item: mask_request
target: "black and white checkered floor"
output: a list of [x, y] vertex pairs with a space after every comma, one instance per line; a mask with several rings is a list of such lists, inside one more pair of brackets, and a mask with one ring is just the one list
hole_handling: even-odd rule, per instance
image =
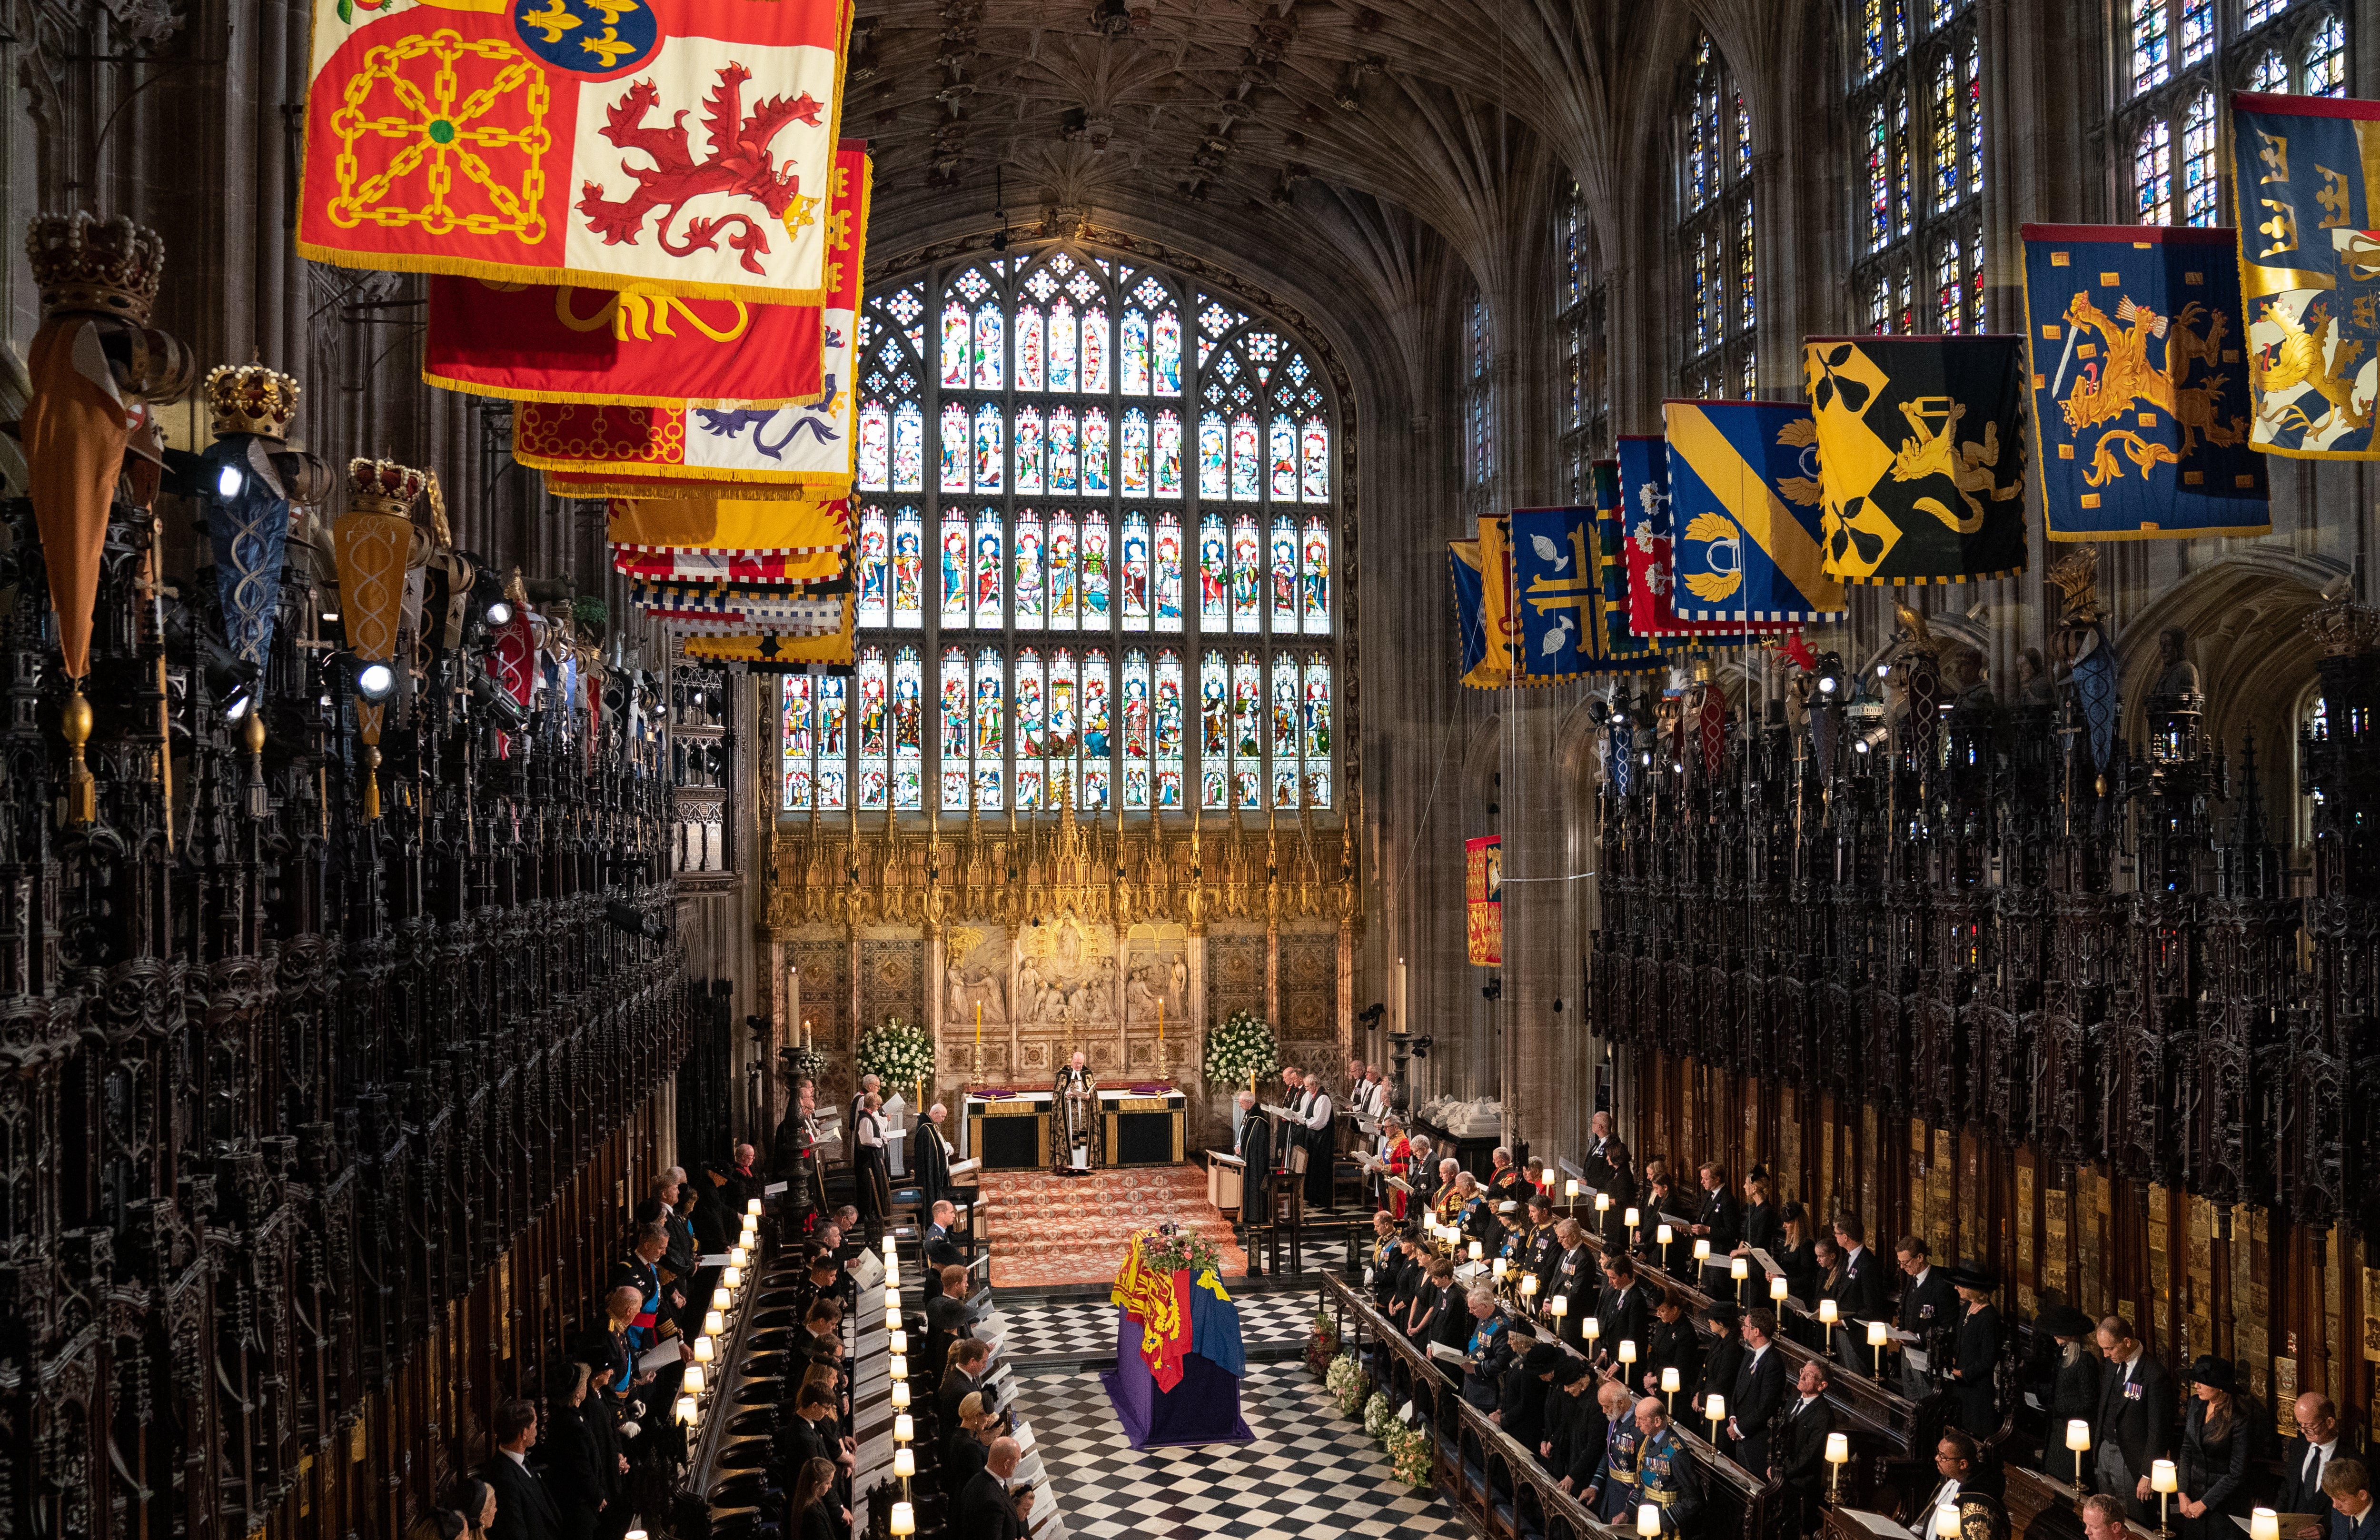
[[[1035, 1358], [1059, 1358], [1078, 1362], [1088, 1359], [1112, 1360], [1116, 1338], [1115, 1307], [1102, 1297], [1051, 1304], [1019, 1295], [1003, 1295], [999, 1301], [1000, 1315], [1011, 1330], [1003, 1350], [1028, 1368]], [[1244, 1345], [1253, 1358], [1299, 1351], [1305, 1340], [1318, 1301], [1316, 1292], [1257, 1293], [1236, 1288], [1231, 1291], [1239, 1308]]]
[[1220, 1535], [1238, 1540], [1314, 1540], [1326, 1536], [1395, 1536], [1399, 1540], [1463, 1540], [1471, 1532], [1440, 1498], [1397, 1483], [1384, 1457], [1357, 1424], [1342, 1416], [1301, 1363], [1252, 1364], [1242, 1386], [1242, 1413], [1257, 1440], [1252, 1444], [1133, 1450], [1100, 1383], [1093, 1373], [1037, 1376], [1019, 1381], [1019, 1404], [1049, 1467], [1071, 1540], [1113, 1540], [1127, 1535], [1160, 1540]]

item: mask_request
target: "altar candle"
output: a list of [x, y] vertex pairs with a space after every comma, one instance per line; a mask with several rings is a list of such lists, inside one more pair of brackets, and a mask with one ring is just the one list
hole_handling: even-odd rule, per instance
[[1164, 1001], [1160, 999], [1158, 1002], [1158, 1043], [1160, 1049], [1160, 1064], [1162, 1060], [1162, 1049], [1164, 1038]]
[[978, 1000], [974, 1007], [976, 1036], [976, 1048], [979, 1056], [982, 1035], [982, 1004]]

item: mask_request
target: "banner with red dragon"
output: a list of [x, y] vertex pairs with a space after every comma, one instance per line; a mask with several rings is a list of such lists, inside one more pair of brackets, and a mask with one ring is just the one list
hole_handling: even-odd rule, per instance
[[839, 129], [849, 0], [320, 0], [314, 8], [298, 243], [305, 257], [347, 265], [786, 305], [823, 305], [829, 289], [826, 199]]

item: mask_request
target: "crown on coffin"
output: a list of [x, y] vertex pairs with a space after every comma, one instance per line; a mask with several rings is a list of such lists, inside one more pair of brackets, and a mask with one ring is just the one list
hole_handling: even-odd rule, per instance
[[283, 439], [298, 407], [301, 387], [292, 376], [254, 363], [237, 366], [219, 366], [207, 375], [203, 387], [217, 434], [246, 433]]
[[358, 457], [349, 461], [349, 503], [352, 511], [409, 517], [411, 506], [424, 490], [428, 479], [424, 472], [390, 461]]
[[30, 221], [25, 246], [43, 313], [88, 311], [117, 316], [146, 325], [161, 284], [165, 245], [159, 234], [123, 216], [103, 221], [82, 210], [70, 214], [41, 214]]

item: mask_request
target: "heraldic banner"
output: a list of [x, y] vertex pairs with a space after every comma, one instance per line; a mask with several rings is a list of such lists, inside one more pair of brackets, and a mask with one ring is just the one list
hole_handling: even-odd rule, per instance
[[1467, 687], [1488, 689], [1502, 687], [1508, 682], [1506, 661], [1500, 655], [1491, 656], [1487, 643], [1483, 612], [1485, 600], [1479, 542], [1474, 540], [1449, 541], [1449, 564], [1462, 666], [1461, 683]]
[[[740, 299], [690, 299], [634, 286], [618, 290], [520, 285], [499, 280], [438, 275], [430, 281], [424, 377], [429, 382], [464, 392], [526, 400], [665, 406], [813, 405], [822, 400], [824, 309], [808, 305], [755, 305]], [[868, 214], [868, 164], [863, 141], [844, 141], [832, 172], [826, 224], [829, 290], [843, 286], [844, 268], [863, 262]]]
[[2266, 534], [2270, 527], [2265, 462], [2249, 444], [2250, 370], [2241, 345], [2235, 232], [2213, 227], [2022, 225], [2031, 393], [2041, 451], [2036, 476], [2048, 539], [2058, 541]]
[[1671, 400], [1664, 403], [1679, 614], [1687, 621], [1735, 621], [1738, 626], [1833, 620], [1844, 612], [1840, 585], [1824, 570], [1814, 420], [1807, 406], [1781, 403]]
[[437, 0], [371, 9], [342, 1], [314, 6], [298, 241], [304, 257], [347, 265], [607, 287], [781, 304], [820, 305], [828, 297], [825, 200], [837, 139], [849, 0]]
[[2238, 92], [2232, 97], [2240, 281], [2253, 400], [2250, 443], [2266, 453], [2307, 458], [2376, 458], [2373, 418], [2380, 383], [2380, 102]]
[[1633, 636], [1653, 639], [1691, 637], [1697, 647], [1740, 646], [1747, 637], [1741, 624], [1691, 623], [1679, 618], [1674, 601], [1674, 543], [1671, 527], [1669, 460], [1666, 443], [1661, 435], [1621, 435], [1618, 443], [1619, 515], [1626, 530], [1623, 553], [1628, 627]]
[[1625, 654], [1614, 652], [1604, 611], [1601, 544], [1596, 508], [1515, 509], [1511, 516], [1514, 597], [1520, 637], [1517, 683], [1551, 684], [1596, 673], [1643, 669], [1659, 662], [1658, 654], [1629, 637]]
[[2022, 570], [2028, 558], [2023, 510], [2023, 351], [2021, 337], [2010, 335], [1805, 338], [1805, 382], [1815, 427], [1825, 571], [1843, 583], [1908, 585], [2003, 577]]
[[1500, 908], [1501, 867], [1500, 835], [1467, 839], [1465, 843], [1466, 926], [1468, 961], [1472, 965], [1495, 966], [1501, 964], [1501, 929]]
[[1658, 644], [1631, 629], [1626, 552], [1628, 547], [1618, 461], [1612, 458], [1590, 463], [1590, 488], [1594, 504], [1596, 540], [1606, 646], [1614, 657], [1641, 656], [1650, 667]]

